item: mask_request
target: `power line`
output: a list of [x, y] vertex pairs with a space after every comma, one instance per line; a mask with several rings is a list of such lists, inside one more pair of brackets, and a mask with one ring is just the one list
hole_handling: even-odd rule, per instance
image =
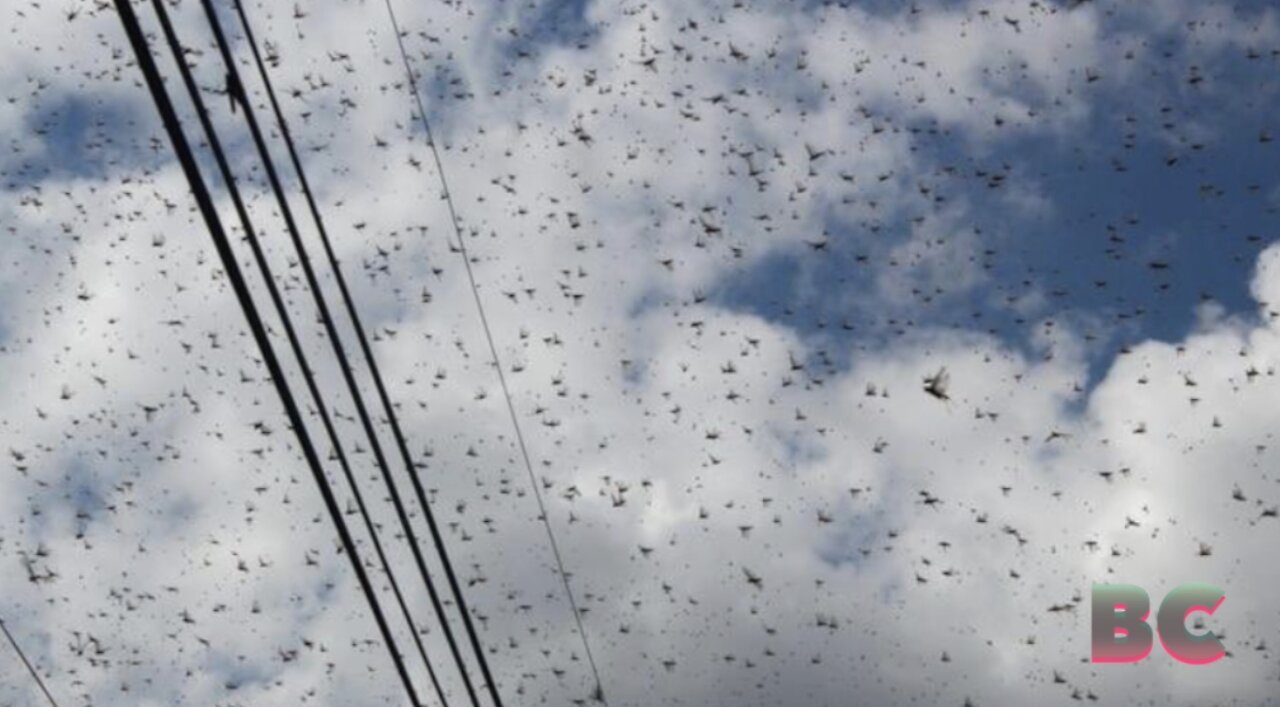
[[5, 635], [19, 657], [49, 702], [53, 707], [57, 707], [57, 703], [45, 685], [42, 679], [34, 667], [28, 660], [18, 644], [8, 629], [3, 620], [0, 620], [0, 629]]
[[521, 454], [559, 572], [589, 664], [596, 682], [594, 697], [607, 705], [599, 672], [584, 629], [582, 620], [553, 530], [539, 488], [502, 366], [496, 345], [479, 293], [465, 241], [445, 174], [438, 148], [432, 134], [430, 123], [402, 38], [391, 0], [384, 0], [391, 21], [409, 85], [413, 92], [418, 110], [434, 160], [458, 245], [488, 345], [504, 396]]
[[414, 705], [420, 705], [416, 692], [382, 611], [332, 490], [328, 485], [320, 460], [271, 343], [211, 197], [154, 61], [130, 0], [114, 0], [127, 37], [190, 187], [242, 310], [318, 487], [325, 505], [371, 609], [404, 687]]
[[[394, 407], [391, 401], [372, 350], [332, 247], [323, 221], [299, 158], [298, 154], [251, 31], [247, 16], [239, 0], [234, 1], [277, 120], [310, 211], [319, 232], [326, 256], [333, 272], [363, 355], [367, 362], [381, 404], [419, 504], [425, 515], [436, 552], [440, 559], [470, 642], [476, 656], [490, 696], [497, 707], [502, 707], [503, 703], [456, 576], [431, 506], [418, 476]], [[464, 669], [463, 674], [469, 688], [469, 679]], [[376, 436], [371, 433], [370, 436], [376, 446]], [[208, 0], [204, 0], [206, 7], [210, 7]]]
[[[369, 440], [375, 459], [389, 492], [392, 503], [423, 580], [472, 704], [478, 707], [479, 702], [443, 606], [429, 572], [416, 535], [390, 470], [386, 457], [361, 393], [306, 247], [301, 237], [253, 108], [245, 95], [241, 93], [245, 118], [274, 195], [278, 203], [289, 234], [316, 304], [319, 314], [365, 433]], [[244, 88], [216, 11], [211, 2], [205, 0], [202, 4], [228, 72], [229, 85]], [[322, 242], [335, 272], [339, 272], [326, 232], [321, 230]], [[269, 81], [254, 42], [254, 55], [265, 81]], [[246, 35], [252, 37], [246, 20]], [[282, 133], [287, 133], [287, 127], [282, 124]], [[299, 175], [304, 174], [298, 164]]]
[[[410, 629], [417, 649], [437, 693], [446, 707], [447, 702], [427, 653], [376, 531], [338, 435], [297, 335], [287, 308], [277, 286], [269, 264], [242, 198], [235, 178], [203, 101], [200, 91], [185, 60], [186, 53], [177, 36], [163, 3], [156, 1], [154, 5], [164, 34], [196, 112], [257, 264], [262, 273], [277, 315], [281, 320], [293, 354], [298, 361], [306, 382], [308, 391], [321, 419], [337, 460], [351, 488], [358, 510], [371, 537], [377, 557], [386, 573], [396, 601]], [[233, 88], [239, 85], [238, 76], [229, 81], [232, 105], [244, 96]]]

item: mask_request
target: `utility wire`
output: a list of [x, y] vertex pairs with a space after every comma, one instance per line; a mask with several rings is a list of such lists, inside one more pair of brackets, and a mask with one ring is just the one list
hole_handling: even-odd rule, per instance
[[[237, 184], [192, 73], [185, 60], [186, 53], [174, 30], [167, 11], [162, 2], [153, 0], [164, 35], [174, 56], [185, 86], [194, 105], [202, 127], [258, 267], [262, 272], [277, 315], [281, 320], [293, 354], [298, 361], [306, 382], [309, 394], [321, 418], [324, 429], [334, 449], [335, 456], [352, 491], [358, 510], [371, 537], [378, 558], [386, 573], [395, 598], [412, 633], [415, 644], [437, 693], [446, 707], [447, 701], [432, 666], [372, 521], [341, 442], [295, 330], [289, 312], [276, 284], [275, 278], [243, 201]], [[248, 102], [243, 94], [231, 88], [232, 106], [237, 99], [244, 104], [245, 113], [249, 112]], [[228, 86], [239, 86], [238, 78], [233, 77]], [[313, 281], [313, 289], [319, 286]], [[328, 314], [322, 307], [322, 314]]]
[[521, 454], [559, 572], [590, 667], [596, 683], [594, 698], [607, 705], [598, 669], [593, 656], [563, 560], [536, 478], [502, 366], [494, 338], [483, 307], [465, 240], [446, 178], [438, 147], [433, 137], [429, 119], [407, 53], [391, 1], [384, 0], [393, 28], [408, 82], [413, 92], [418, 111], [435, 164], [451, 220], [479, 316], [506, 403]]
[[31, 663], [30, 663], [3, 621], [4, 620], [0, 620], [0, 629], [5, 635], [19, 657], [49, 702], [53, 707], [57, 707], [57, 703], [45, 685], [42, 679]]
[[[306, 247], [301, 237], [268, 147], [247, 95], [240, 96], [245, 118], [274, 195], [280, 207], [283, 218], [334, 353], [338, 361], [349, 393], [353, 400], [365, 434], [369, 439], [375, 459], [389, 492], [392, 503], [423, 580], [472, 704], [476, 707], [480, 704], [434, 583], [431, 578], [416, 535], [391, 472], [381, 444], [366, 406]], [[209, 0], [203, 0], [203, 6], [228, 73], [228, 85], [243, 88], [238, 69], [215, 9]], [[327, 236], [322, 231], [322, 241], [336, 272], [337, 266]], [[255, 58], [259, 58], [259, 68], [263, 68], [254, 43]]]
[[127, 37], [193, 194], [232, 287], [279, 396], [326, 507], [377, 623], [404, 687], [413, 705], [420, 706], [420, 702], [374, 591], [332, 490], [329, 486], [319, 458], [299, 408], [293, 396], [231, 245], [170, 98], [167, 93], [130, 0], [113, 0]]
[[[328, 261], [340, 290], [348, 315], [352, 322], [363, 356], [368, 364], [373, 381], [399, 453], [411, 481], [416, 498], [425, 515], [436, 552], [440, 559], [470, 642], [477, 657], [487, 690], [496, 707], [502, 707], [503, 703], [456, 576], [432, 509], [418, 475], [396, 412], [387, 390], [360, 318], [333, 249], [312, 191], [307, 180], [293, 140], [253, 36], [249, 21], [240, 1], [234, 1], [287, 148], [311, 214], [316, 224]], [[377, 439], [371, 432], [371, 439]]]

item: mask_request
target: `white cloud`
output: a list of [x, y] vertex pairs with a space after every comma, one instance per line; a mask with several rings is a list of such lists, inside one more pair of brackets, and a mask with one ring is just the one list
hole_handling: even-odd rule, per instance
[[[907, 123], [935, 120], [964, 133], [974, 151], [1011, 130], [1067, 132], [1091, 110], [1081, 74], [1108, 54], [1095, 8], [1053, 12], [1002, 2], [888, 17], [853, 11], [591, 3], [586, 11], [601, 33], [585, 48], [559, 46], [507, 65], [502, 31], [520, 12], [512, 6], [404, 6], [411, 50], [444, 73], [444, 100], [431, 99], [443, 154], [515, 397], [613, 704], [844, 704], [853, 693], [866, 703], [1065, 700], [1075, 688], [1119, 701], [1134, 690], [1133, 671], [1094, 669], [1087, 660], [1085, 609], [1046, 613], [1110, 577], [1146, 584], [1157, 597], [1183, 579], [1222, 583], [1230, 598], [1219, 618], [1236, 656], [1193, 675], [1157, 656], [1136, 670], [1167, 702], [1265, 698], [1275, 674], [1259, 644], [1277, 618], [1268, 606], [1271, 473], [1276, 328], [1270, 322], [1208, 316], [1186, 341], [1135, 346], [1088, 392], [1086, 350], [1070, 328], [1040, 342], [1055, 355], [1035, 358], [978, 332], [924, 330], [869, 354], [821, 351], [779, 323], [715, 307], [698, 296], [775, 253], [805, 252], [835, 211], [846, 224], [886, 223], [915, 211], [915, 180], [933, 168], [913, 147]], [[91, 695], [95, 704], [391, 704], [398, 690], [358, 593], [226, 290], [177, 170], [112, 166], [107, 180], [59, 178], [2, 203], [18, 245], [4, 257], [5, 345], [0, 437], [14, 470], [0, 484], [0, 557], [8, 566], [0, 611], [19, 630], [60, 696]], [[414, 128], [385, 19], [368, 5], [323, 4], [295, 22], [287, 8], [249, 10], [281, 53], [276, 89], [301, 91], [285, 101], [309, 168], [429, 486], [509, 701], [521, 704], [586, 695], [586, 671], [517, 454], [425, 147]], [[167, 150], [108, 10], [64, 24], [54, 8], [22, 21], [31, 42], [65, 35], [84, 51], [57, 55], [77, 69], [59, 72], [23, 44], [6, 52], [30, 62], [4, 80], [13, 95], [28, 71], [59, 77], [57, 88], [135, 104], [142, 133], [130, 154]], [[957, 203], [890, 250], [925, 264], [901, 282], [880, 270], [883, 299], [941, 283], [959, 295], [985, 276], [965, 259], [982, 246]], [[302, 326], [312, 310], [259, 184], [252, 207]], [[1275, 250], [1264, 252], [1252, 290], [1259, 301], [1276, 302]], [[411, 595], [435, 657], [446, 654], [420, 588]], [[358, 473], [393, 536], [366, 444]], [[946, 366], [953, 382], [948, 402], [924, 394], [921, 379]], [[213, 51], [199, 42], [201, 83], [221, 86]], [[22, 676], [0, 680], [0, 702], [28, 699]], [[187, 37], [204, 31], [195, 5], [174, 10]], [[356, 435], [349, 401], [335, 403], [347, 439]], [[39, 97], [9, 109], [26, 116], [48, 105]], [[71, 648], [92, 633], [106, 655]], [[35, 574], [56, 571], [56, 582], [28, 582], [24, 556]], [[107, 70], [122, 82], [70, 79]], [[395, 566], [410, 568], [408, 553], [395, 542]], [[48, 154], [34, 140], [21, 159]], [[326, 344], [307, 336], [317, 360]]]

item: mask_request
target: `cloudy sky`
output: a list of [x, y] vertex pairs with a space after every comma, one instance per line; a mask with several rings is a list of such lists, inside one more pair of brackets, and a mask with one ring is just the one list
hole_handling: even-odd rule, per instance
[[[1277, 431], [1280, 427], [1280, 13], [1265, 2], [1064, 0], [783, 1], [428, 0], [395, 4], [506, 380], [610, 705], [656, 705], [1273, 704], [1280, 694]], [[6, 3], [0, 63], [0, 615], [62, 705], [400, 705], [409, 703], [275, 393], [110, 1]], [[491, 358], [438, 175], [382, 1], [244, 3], [415, 457], [505, 705], [591, 705], [594, 684]], [[198, 1], [170, 9], [402, 588], [452, 705], [466, 697], [322, 329], [305, 279], [239, 110], [232, 113], [221, 59]], [[1088, 597], [1092, 583], [1138, 583], [1153, 599], [1193, 580], [1223, 587], [1228, 598], [1206, 625], [1223, 638], [1229, 656], [1209, 666], [1186, 666], [1157, 649], [1138, 665], [1091, 664]], [[269, 301], [148, 1], [136, 7], [265, 313]], [[317, 240], [231, 1], [214, 0], [309, 245]], [[347, 514], [426, 704], [438, 704], [358, 517]], [[0, 705], [40, 705], [36, 684], [7, 644], [0, 645]], [[342, 507], [355, 508], [311, 403], [303, 402]], [[266, 315], [296, 391], [304, 387], [275, 316]], [[949, 385], [931, 396], [924, 382], [945, 368]], [[336, 302], [336, 280], [320, 265], [325, 296]]]

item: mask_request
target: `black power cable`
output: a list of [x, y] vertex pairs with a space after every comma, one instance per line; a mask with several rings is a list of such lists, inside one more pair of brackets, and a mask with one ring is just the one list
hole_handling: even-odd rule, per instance
[[260, 316], [191, 148], [182, 130], [179, 118], [167, 93], [130, 0], [113, 0], [127, 37], [193, 194], [232, 287], [279, 396], [342, 544], [367, 600], [404, 687], [414, 705], [420, 705], [414, 686], [396, 646], [394, 637], [378, 602], [373, 587], [357, 553], [355, 544], [342, 516], [342, 512], [328, 483], [320, 460], [271, 343], [265, 326]]
[[394, 31], [409, 85], [412, 91], [430, 150], [432, 154], [463, 262], [478, 313], [504, 397], [532, 490], [534, 494], [577, 629], [596, 684], [592, 697], [607, 705], [598, 668], [590, 647], [581, 616], [552, 526], [539, 488], [519, 421], [505, 377], [493, 335], [479, 293], [469, 254], [445, 174], [439, 151], [433, 136], [429, 119], [404, 44], [391, 0], [384, 1]]
[[57, 703], [45, 685], [42, 679], [34, 667], [28, 660], [18, 644], [3, 621], [4, 620], [0, 620], [0, 629], [5, 635], [19, 657], [49, 702], [53, 707], [57, 707]]
[[[302, 240], [253, 107], [242, 93], [244, 116], [274, 195], [280, 207], [283, 218], [334, 353], [339, 363], [347, 387], [389, 493], [394, 508], [426, 588], [471, 702], [478, 707], [479, 701], [435, 585], [431, 579], [421, 547], [391, 472], [380, 441], [358, 385], [306, 247]], [[228, 73], [229, 85], [243, 87], [234, 58], [212, 3], [204, 0], [203, 5]], [[330, 263], [337, 273], [337, 264], [326, 235], [322, 233], [322, 238]], [[343, 283], [344, 298], [349, 296]]]
[[[210, 118], [199, 89], [185, 59], [186, 53], [175, 32], [166, 9], [160, 0], [152, 0], [164, 34], [196, 112], [258, 267], [262, 274], [277, 315], [281, 319], [292, 353], [299, 363], [310, 395], [320, 417], [325, 431], [334, 449], [335, 456], [352, 491], [358, 510], [371, 537], [378, 559], [386, 573], [396, 601], [411, 630], [416, 647], [438, 695], [446, 707], [447, 702], [427, 653], [369, 514], [341, 441], [307, 360], [289, 313], [242, 198], [235, 178]], [[232, 87], [232, 105], [241, 97]], [[238, 85], [234, 78], [231, 87]]]
[[[497, 707], [503, 704], [451, 563], [437, 523], [418, 476], [394, 407], [389, 396], [371, 347], [336, 257], [292, 138], [252, 32], [248, 18], [239, 0], [234, 2], [270, 101], [311, 214], [316, 224], [328, 260], [340, 290], [348, 315], [352, 322], [363, 355], [367, 362], [385, 415], [391, 428], [396, 445], [413, 486], [416, 498], [424, 512], [436, 551], [440, 558], [455, 601], [458, 606], [472, 647], [477, 656], [488, 692]], [[209, 0], [203, 0], [208, 11], [212, 12]]]

